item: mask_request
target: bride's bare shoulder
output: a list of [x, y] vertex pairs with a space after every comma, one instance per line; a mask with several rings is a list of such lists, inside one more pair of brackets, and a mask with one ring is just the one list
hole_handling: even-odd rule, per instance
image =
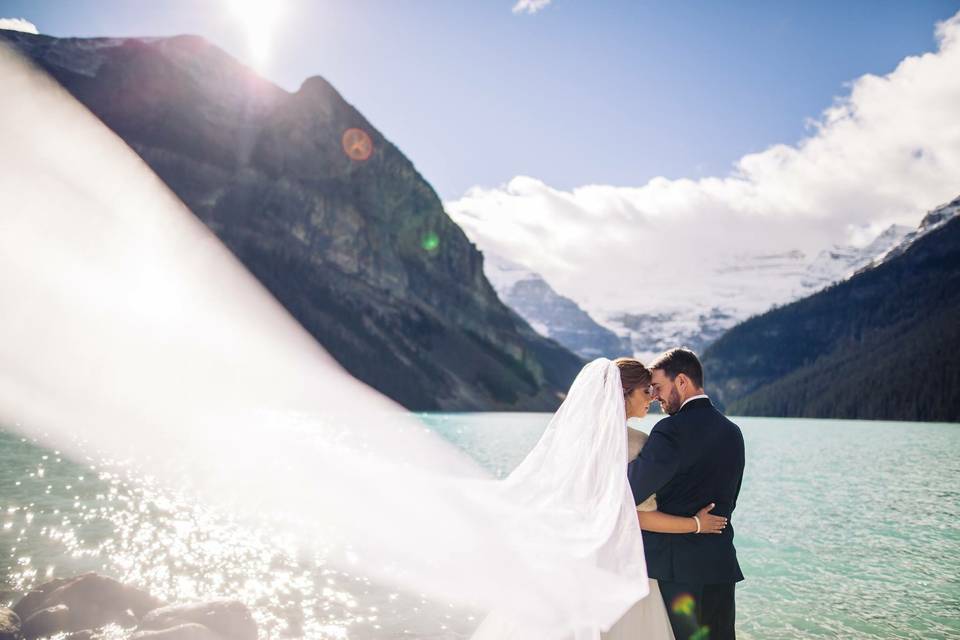
[[628, 462], [633, 460], [638, 456], [648, 437], [647, 433], [627, 426], [628, 446]]

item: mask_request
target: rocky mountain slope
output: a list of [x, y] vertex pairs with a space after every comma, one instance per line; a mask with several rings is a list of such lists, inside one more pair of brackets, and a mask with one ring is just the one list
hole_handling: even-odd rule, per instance
[[485, 253], [484, 271], [502, 301], [515, 310], [539, 333], [554, 340], [584, 358], [606, 357], [611, 358], [632, 353], [629, 344], [611, 331], [594, 321], [592, 317], [572, 300], [559, 294], [538, 274], [510, 261]]
[[703, 356], [709, 389], [733, 414], [876, 419], [960, 421], [960, 301], [960, 198], [929, 212], [917, 229], [851, 278], [815, 294], [739, 324], [714, 343]]
[[261, 78], [216, 47], [198, 37], [115, 39], [57, 38], [0, 30], [0, 42], [11, 44], [48, 73], [132, 147], [185, 204], [202, 220], [315, 338], [352, 374], [413, 410], [553, 409], [581, 365], [580, 359], [556, 343], [540, 336], [501, 302], [483, 274], [482, 256], [447, 215], [434, 191], [406, 157], [320, 77], [310, 78], [292, 95]]

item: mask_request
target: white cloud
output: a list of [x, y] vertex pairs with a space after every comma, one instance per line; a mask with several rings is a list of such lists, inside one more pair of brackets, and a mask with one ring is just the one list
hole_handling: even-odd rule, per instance
[[551, 3], [552, 0], [518, 0], [512, 9], [513, 14], [518, 14], [522, 13], [533, 14], [541, 10]]
[[0, 29], [18, 31], [35, 34], [40, 34], [37, 28], [33, 23], [21, 18], [0, 18]]
[[745, 254], [778, 253], [798, 248], [810, 255], [835, 243], [864, 242], [891, 223], [917, 224], [924, 211], [960, 194], [960, 17], [960, 13], [937, 26], [938, 51], [905, 59], [887, 76], [864, 75], [851, 83], [849, 95], [837, 99], [812, 125], [811, 135], [793, 145], [782, 144], [741, 158], [730, 175], [693, 180], [656, 178], [639, 187], [588, 185], [564, 192], [533, 178], [520, 176], [497, 188], [473, 188], [459, 199], [446, 203], [447, 210], [481, 249], [505, 256], [544, 275], [554, 287], [592, 310], [637, 309], [721, 294], [730, 281], [716, 279], [716, 270]]

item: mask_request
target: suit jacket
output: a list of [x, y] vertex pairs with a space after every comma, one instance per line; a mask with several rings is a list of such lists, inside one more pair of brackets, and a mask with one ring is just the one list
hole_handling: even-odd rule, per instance
[[733, 543], [734, 533], [732, 517], [741, 486], [744, 466], [744, 444], [740, 428], [716, 410], [708, 398], [690, 400], [675, 414], [659, 421], [652, 430], [637, 459], [628, 464], [628, 478], [637, 505], [656, 492], [659, 510], [665, 513], [689, 517], [713, 501], [717, 505], [711, 513], [730, 519], [722, 534], [665, 534], [642, 531], [649, 577], [659, 580], [703, 584], [731, 583], [743, 580]]

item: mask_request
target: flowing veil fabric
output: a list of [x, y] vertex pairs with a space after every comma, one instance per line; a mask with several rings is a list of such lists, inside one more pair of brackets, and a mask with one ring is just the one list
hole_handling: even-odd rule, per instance
[[351, 571], [440, 599], [477, 606], [492, 612], [477, 632], [478, 637], [597, 638], [649, 591], [641, 536], [627, 477], [624, 403], [617, 366], [604, 358], [585, 365], [536, 447], [506, 480], [497, 481], [411, 414], [349, 376], [256, 281], [128, 146], [49, 78], [0, 45], [0, 68], [9, 91], [0, 102], [0, 191], [6, 205], [0, 236], [0, 337], [0, 422], [84, 461], [87, 454], [127, 463], [206, 504], [320, 548], [332, 563], [347, 562]]

